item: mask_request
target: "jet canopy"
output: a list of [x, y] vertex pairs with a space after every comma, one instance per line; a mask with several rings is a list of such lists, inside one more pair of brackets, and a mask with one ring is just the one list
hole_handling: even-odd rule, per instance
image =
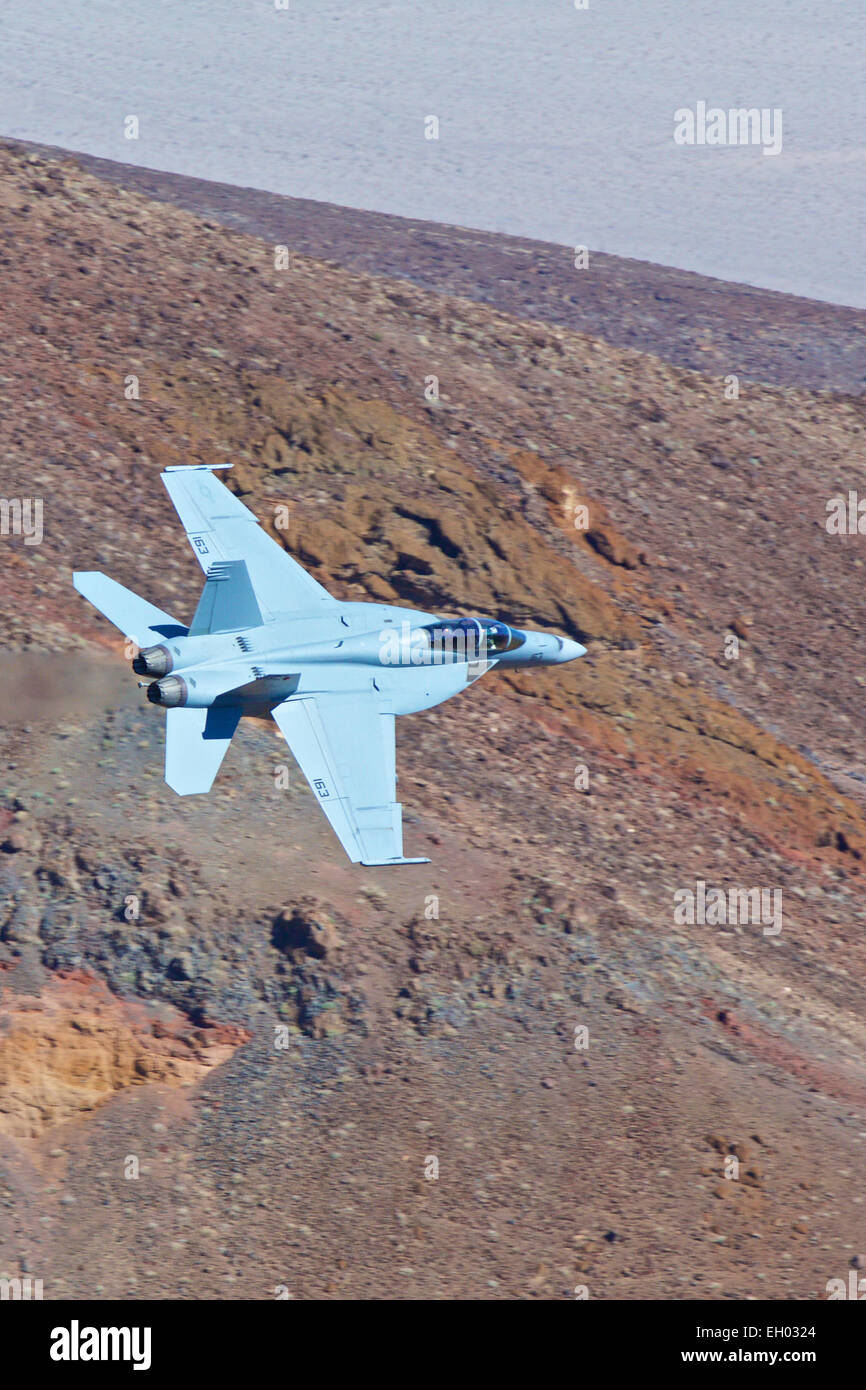
[[522, 645], [526, 639], [524, 634], [500, 621], [486, 618], [462, 618], [451, 620], [443, 620], [424, 626], [430, 637], [431, 651], [434, 655], [434, 660], [468, 660], [489, 659], [514, 650]]

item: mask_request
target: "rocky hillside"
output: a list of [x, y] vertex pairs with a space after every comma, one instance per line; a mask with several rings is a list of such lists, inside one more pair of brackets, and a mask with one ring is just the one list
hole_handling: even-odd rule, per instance
[[[5, 534], [0, 840], [0, 1272], [27, 1266], [45, 1280], [46, 1294], [263, 1297], [283, 1283], [297, 1296], [568, 1296], [579, 1283], [594, 1297], [817, 1297], [863, 1246], [855, 1183], [866, 1083], [862, 1009], [864, 801], [861, 537], [827, 533], [827, 500], [863, 486], [864, 401], [856, 396], [744, 382], [730, 399], [728, 362], [713, 376], [548, 322], [295, 250], [278, 270], [274, 245], [98, 176], [78, 161], [0, 146], [2, 498], [42, 502], [42, 538]], [[161, 783], [161, 713], [142, 703], [117, 636], [70, 588], [72, 568], [100, 568], [181, 618], [191, 615], [202, 582], [157, 476], [167, 463], [233, 461], [229, 484], [310, 570], [343, 597], [397, 600], [440, 612], [481, 612], [578, 636], [590, 650], [574, 667], [523, 677], [493, 673], [455, 702], [400, 722], [397, 751], [407, 850], [433, 861], [401, 872], [348, 866], [272, 725], [244, 728], [210, 797], [180, 801]], [[782, 928], [678, 923], [674, 894], [697, 884], [781, 892]], [[142, 1178], [124, 1177], [128, 1155], [140, 1157]]]

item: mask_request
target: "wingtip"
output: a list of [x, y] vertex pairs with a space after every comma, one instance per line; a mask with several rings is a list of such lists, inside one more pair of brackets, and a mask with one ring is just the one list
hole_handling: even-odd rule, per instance
[[382, 867], [399, 865], [404, 864], [414, 864], [431, 863], [430, 859], [426, 857], [410, 858], [396, 858], [382, 859], [374, 861], [364, 860], [359, 861], [365, 867]]
[[104, 577], [102, 572], [94, 571], [77, 571], [72, 573], [72, 582], [75, 589], [84, 596], [88, 597], [86, 590], [94, 580], [101, 579]]
[[212, 471], [222, 469], [228, 469], [234, 466], [232, 462], [216, 462], [218, 463], [185, 465], [168, 465], [162, 470], [163, 474], [180, 472], [197, 471]]

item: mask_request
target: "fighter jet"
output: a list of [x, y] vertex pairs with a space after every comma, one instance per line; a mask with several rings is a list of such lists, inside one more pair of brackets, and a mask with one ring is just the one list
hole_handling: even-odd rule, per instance
[[232, 464], [167, 467], [161, 476], [206, 579], [191, 625], [185, 625], [98, 571], [73, 574], [74, 587], [134, 644], [133, 671], [144, 677], [148, 701], [166, 708], [165, 781], [179, 796], [209, 792], [242, 715], [273, 718], [351, 862], [369, 865], [424, 863], [429, 859], [403, 857], [402, 808], [396, 799], [395, 716], [431, 708], [457, 694], [494, 666], [514, 668], [560, 664], [582, 656], [586, 648], [568, 638], [521, 630], [489, 617], [442, 618], [434, 614], [372, 602], [346, 602], [336, 599], [262, 529], [253, 513], [216, 477], [214, 471]]

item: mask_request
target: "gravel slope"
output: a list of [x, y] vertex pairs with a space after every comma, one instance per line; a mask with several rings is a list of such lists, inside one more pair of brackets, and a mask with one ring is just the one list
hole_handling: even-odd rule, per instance
[[[139, 193], [67, 160], [0, 147], [4, 330], [0, 347], [1, 495], [43, 499], [42, 544], [4, 537], [0, 842], [0, 1271], [42, 1276], [47, 1296], [268, 1298], [281, 1285], [295, 1297], [570, 1297], [580, 1284], [595, 1298], [818, 1297], [865, 1247], [857, 1180], [864, 1137], [862, 870], [865, 841], [859, 536], [828, 536], [824, 502], [862, 477], [863, 403], [846, 395], [754, 383], [726, 402], [717, 375], [676, 366], [669, 328], [649, 355], [481, 300], [299, 252], [289, 273], [274, 270], [272, 243]], [[409, 853], [429, 853], [433, 863], [397, 873], [347, 865], [272, 726], [244, 727], [210, 797], [179, 802], [161, 783], [161, 713], [143, 703], [115, 634], [70, 589], [71, 568], [100, 567], [183, 618], [201, 583], [157, 478], [164, 464], [233, 458], [232, 485], [269, 526], [275, 504], [290, 503], [289, 548], [341, 596], [398, 598], [430, 609], [492, 612], [584, 636], [589, 656], [535, 681], [492, 674], [456, 702], [401, 722], [397, 755]], [[783, 927], [678, 925], [674, 893], [697, 883], [782, 891]], [[574, 531], [574, 501], [588, 505], [590, 529]], [[440, 377], [440, 403], [424, 400], [428, 374]], [[288, 762], [289, 789], [277, 790], [274, 770]]]

